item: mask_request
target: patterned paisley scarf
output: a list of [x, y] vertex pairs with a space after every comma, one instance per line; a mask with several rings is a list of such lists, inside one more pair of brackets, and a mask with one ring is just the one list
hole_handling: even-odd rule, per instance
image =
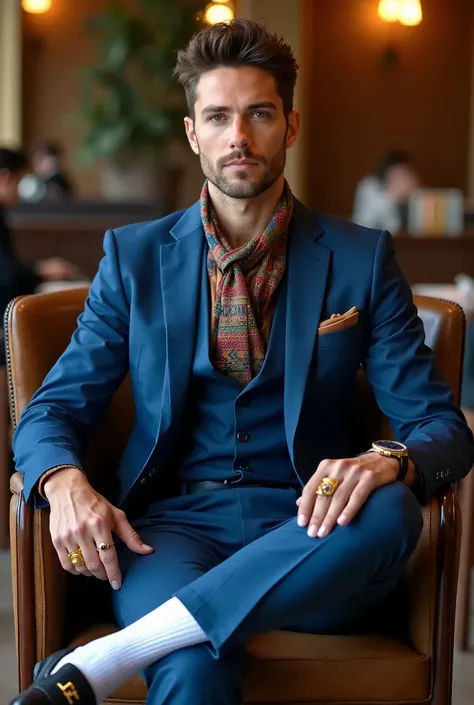
[[293, 197], [287, 181], [272, 219], [265, 231], [243, 246], [233, 250], [228, 245], [219, 229], [210, 201], [207, 182], [205, 182], [201, 194], [201, 217], [209, 248], [207, 266], [210, 279], [217, 274], [217, 285], [211, 331], [211, 361], [215, 368], [234, 379], [244, 387], [257, 375], [263, 364], [266, 351], [266, 343], [262, 334], [262, 326], [272, 308], [276, 293], [284, 275], [286, 263], [287, 232], [293, 211]]

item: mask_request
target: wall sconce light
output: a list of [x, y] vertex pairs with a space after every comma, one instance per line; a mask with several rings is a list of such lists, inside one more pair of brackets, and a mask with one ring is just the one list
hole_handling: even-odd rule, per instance
[[29, 13], [36, 14], [41, 14], [45, 13], [50, 10], [52, 4], [52, 0], [22, 0], [22, 7], [24, 11]]
[[[421, 23], [423, 15], [420, 0], [379, 0], [378, 9], [378, 17], [385, 22], [390, 23], [391, 27], [390, 32], [392, 38], [395, 23], [399, 23], [406, 26], [415, 26]], [[385, 68], [392, 69], [398, 62], [398, 51], [393, 45], [389, 45], [384, 51], [382, 55], [382, 63]]]
[[222, 22], [230, 22], [235, 16], [235, 10], [232, 2], [228, 0], [215, 0], [207, 4], [203, 14], [203, 21], [208, 24], [211, 25]]
[[379, 0], [378, 9], [378, 15], [383, 21], [392, 23], [397, 21], [406, 26], [415, 26], [421, 23], [422, 19], [422, 9], [420, 0]]
[[380, 0], [378, 7], [378, 15], [383, 21], [388, 22], [394, 22], [398, 21], [399, 17], [400, 4], [399, 0]]
[[422, 19], [422, 9], [420, 0], [402, 0], [400, 7], [399, 22], [404, 25], [409, 26], [415, 26], [421, 23]]

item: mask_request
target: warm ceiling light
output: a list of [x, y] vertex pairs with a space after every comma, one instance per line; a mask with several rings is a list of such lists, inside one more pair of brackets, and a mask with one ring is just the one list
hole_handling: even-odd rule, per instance
[[395, 22], [399, 20], [400, 6], [400, 0], [380, 0], [378, 7], [378, 14], [381, 19], [386, 22]]
[[421, 23], [422, 19], [422, 9], [420, 0], [401, 0], [400, 7], [399, 16], [398, 18], [401, 24], [411, 26], [415, 26]]
[[40, 14], [45, 13], [50, 10], [52, 4], [52, 0], [22, 0], [22, 6], [23, 10], [29, 13]]
[[233, 8], [229, 5], [221, 1], [219, 2], [214, 2], [209, 4], [205, 9], [204, 18], [207, 23], [211, 25], [221, 22], [229, 22], [234, 19], [235, 14]]

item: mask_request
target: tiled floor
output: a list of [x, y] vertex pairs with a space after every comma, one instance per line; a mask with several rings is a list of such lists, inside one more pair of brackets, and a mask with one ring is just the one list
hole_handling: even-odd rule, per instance
[[[15, 647], [14, 642], [12, 606], [10, 574], [10, 559], [9, 552], [0, 552], [0, 705], [7, 705], [17, 692]], [[471, 618], [471, 639], [472, 651], [468, 653], [457, 653], [455, 659], [455, 668], [453, 698], [453, 705], [472, 705], [474, 701], [474, 614]], [[474, 594], [472, 604], [474, 605]]]

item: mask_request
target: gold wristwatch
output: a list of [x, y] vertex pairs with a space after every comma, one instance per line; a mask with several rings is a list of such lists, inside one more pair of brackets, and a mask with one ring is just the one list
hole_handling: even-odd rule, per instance
[[366, 452], [375, 452], [385, 457], [393, 457], [398, 459], [400, 468], [396, 479], [403, 482], [407, 474], [409, 467], [409, 459], [408, 448], [401, 442], [390, 440], [379, 440], [372, 443], [372, 447]]

